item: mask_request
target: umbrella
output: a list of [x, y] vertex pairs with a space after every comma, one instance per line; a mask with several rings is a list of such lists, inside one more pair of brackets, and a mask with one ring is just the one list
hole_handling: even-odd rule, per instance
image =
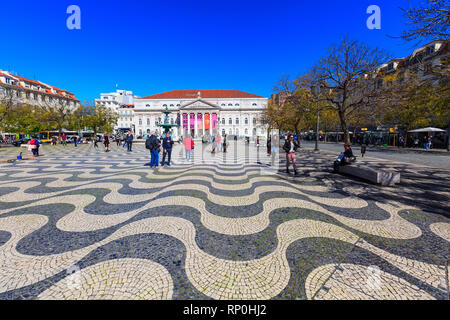
[[412, 133], [419, 132], [444, 132], [446, 131], [438, 128], [430, 127], [426, 127], [428, 128], [424, 128], [407, 131], [410, 132], [414, 132]]

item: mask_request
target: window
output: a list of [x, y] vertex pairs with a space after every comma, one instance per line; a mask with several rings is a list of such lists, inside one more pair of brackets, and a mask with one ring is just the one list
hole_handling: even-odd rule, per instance
[[239, 123], [239, 118], [236, 118], [236, 125], [240, 124]]
[[236, 103], [235, 106], [239, 106], [239, 103]]
[[142, 118], [139, 118], [139, 125], [142, 125]]
[[227, 106], [225, 104], [221, 104], [222, 107]]
[[252, 106], [257, 106], [257, 104], [255, 103], [253, 103]]
[[255, 117], [254, 119], [253, 117], [253, 125], [256, 126], [256, 122], [257, 122]]
[[174, 107], [174, 105], [172, 104], [170, 104], [170, 107]]
[[248, 135], [248, 128], [245, 128], [245, 135]]
[[222, 125], [225, 125], [225, 118], [222, 118]]
[[163, 107], [167, 107], [167, 104], [164, 104]]
[[245, 118], [245, 125], [248, 125], [248, 118]]
[[150, 118], [147, 118], [147, 125], [150, 125]]
[[430, 46], [426, 48], [426, 54], [429, 55], [434, 53], [435, 51], [435, 50], [434, 46]]
[[227, 105], [229, 106], [234, 106], [231, 104], [231, 103]]
[[229, 118], [229, 125], [232, 125], [232, 120], [233, 119]]
[[148, 105], [147, 103], [146, 107], [150, 107], [149, 103]]

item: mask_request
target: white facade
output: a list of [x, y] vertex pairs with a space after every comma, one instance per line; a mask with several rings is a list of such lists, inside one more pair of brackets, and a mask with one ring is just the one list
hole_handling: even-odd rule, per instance
[[[166, 108], [172, 112], [169, 116], [169, 124], [179, 124], [171, 130], [174, 138], [190, 135], [196, 138], [217, 133], [224, 134], [251, 137], [262, 136], [266, 134], [267, 127], [261, 121], [261, 115], [267, 107], [268, 102], [267, 98], [254, 95], [234, 90], [179, 90], [155, 95], [135, 100], [134, 116], [135, 134], [141, 136], [154, 132], [162, 133], [163, 129], [157, 125], [164, 122], [166, 116], [162, 113]], [[215, 117], [218, 121], [213, 124]], [[187, 118], [187, 123], [182, 121]]]
[[132, 91], [122, 90], [117, 90], [116, 92], [110, 93], [104, 93], [100, 94], [100, 98], [95, 100], [96, 106], [103, 105], [109, 108], [115, 112], [119, 115], [118, 121], [114, 128], [115, 132], [120, 129], [125, 130], [133, 128], [134, 118], [134, 100], [138, 98], [137, 96], [134, 96]]

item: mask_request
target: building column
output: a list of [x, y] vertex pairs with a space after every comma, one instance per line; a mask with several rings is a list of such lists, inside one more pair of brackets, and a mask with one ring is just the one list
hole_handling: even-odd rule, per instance
[[202, 121], [203, 135], [205, 135], [205, 112], [202, 112]]
[[188, 121], [187, 125], [188, 133], [190, 136], [191, 131], [190, 124], [190, 113], [187, 113], [187, 123]]
[[198, 138], [198, 112], [195, 112], [194, 115], [195, 119], [194, 123], [195, 137]]

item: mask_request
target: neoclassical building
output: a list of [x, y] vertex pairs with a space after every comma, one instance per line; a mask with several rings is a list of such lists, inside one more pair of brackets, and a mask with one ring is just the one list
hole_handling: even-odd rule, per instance
[[179, 125], [173, 128], [173, 136], [178, 138], [181, 134], [185, 137], [189, 134], [195, 138], [199, 138], [204, 135], [221, 134], [236, 135], [240, 137], [246, 136], [252, 138], [265, 135], [267, 127], [261, 122], [261, 115], [267, 107], [268, 99], [257, 95], [236, 90], [175, 90], [140, 98], [134, 100], [134, 127], [136, 136], [144, 135], [156, 131], [161, 134], [161, 128], [157, 125], [164, 122], [164, 116], [163, 111], [167, 108], [171, 112], [169, 123]]

